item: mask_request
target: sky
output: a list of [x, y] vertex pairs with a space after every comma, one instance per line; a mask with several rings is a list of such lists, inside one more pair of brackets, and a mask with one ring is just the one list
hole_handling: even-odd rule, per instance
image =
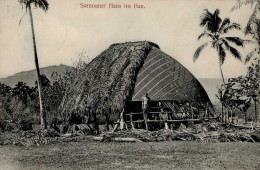
[[[84, 51], [91, 60], [111, 45], [110, 44], [131, 41], [151, 41], [159, 45], [162, 51], [176, 59], [182, 64], [198, 78], [220, 78], [220, 74], [216, 50], [209, 48], [202, 52], [197, 62], [193, 63], [193, 55], [197, 48], [208, 39], [197, 40], [197, 38], [203, 30], [199, 25], [200, 16], [204, 9], [209, 9], [212, 13], [216, 8], [220, 9], [220, 18], [230, 17], [231, 21], [239, 23], [244, 28], [252, 11], [250, 6], [243, 7], [239, 10], [231, 11], [231, 9], [235, 4], [235, 0], [61, 0], [49, 0], [49, 9], [46, 13], [39, 9], [32, 8], [34, 20], [37, 46], [40, 67], [64, 64], [69, 65], [78, 60], [79, 53]], [[4, 77], [9, 76], [21, 71], [25, 71], [35, 69], [29, 14], [16, 0], [0, 0], [1, 4], [0, 9], [0, 77]], [[246, 66], [235, 59], [229, 53], [225, 62], [222, 68], [224, 73], [225, 78], [242, 75], [246, 73]], [[80, 3], [91, 4], [107, 4], [111, 3], [124, 5], [125, 4], [133, 5], [135, 3], [145, 5], [144, 9], [129, 8], [114, 9], [108, 8], [103, 9], [85, 8], [80, 8]], [[253, 48], [254, 44], [250, 44], [243, 48], [237, 48], [244, 56]], [[233, 31], [227, 36], [239, 36], [245, 39], [250, 39], [250, 37], [245, 37], [243, 32]]]

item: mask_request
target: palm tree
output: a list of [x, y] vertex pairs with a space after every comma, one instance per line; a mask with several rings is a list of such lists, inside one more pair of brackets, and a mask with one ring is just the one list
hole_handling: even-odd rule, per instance
[[248, 29], [248, 34], [252, 35], [252, 36], [256, 41], [257, 47], [255, 48], [248, 54], [247, 55], [245, 59], [245, 63], [247, 63], [254, 55], [256, 53], [260, 54], [260, 20], [258, 19], [254, 19], [253, 23], [251, 25]]
[[194, 63], [197, 60], [202, 50], [209, 45], [217, 50], [218, 54], [219, 64], [221, 76], [224, 84], [225, 84], [225, 82], [221, 66], [224, 62], [226, 57], [226, 51], [228, 51], [237, 59], [241, 61], [241, 55], [235, 48], [230, 45], [230, 43], [234, 44], [234, 45], [243, 47], [244, 45], [244, 40], [243, 40], [238, 37], [233, 37], [223, 36], [230, 32], [232, 29], [241, 30], [241, 28], [239, 24], [235, 23], [231, 23], [230, 18], [225, 18], [222, 22], [222, 20], [219, 16], [220, 11], [217, 8], [214, 13], [209, 12], [207, 9], [201, 14], [200, 26], [205, 28], [204, 32], [200, 35], [199, 34], [198, 40], [199, 40], [203, 37], [207, 37], [211, 39], [211, 40], [206, 42], [199, 47], [195, 52], [193, 59]]
[[257, 13], [259, 13], [260, 11], [260, 0], [237, 0], [237, 2], [235, 6], [231, 9], [232, 11], [237, 9], [241, 8], [241, 6], [247, 5], [251, 5], [251, 7], [254, 7], [253, 12], [250, 17], [248, 21], [247, 26], [245, 28], [245, 33], [248, 34], [251, 26], [257, 18]]
[[40, 117], [42, 130], [43, 129], [47, 127], [46, 122], [46, 114], [43, 108], [42, 88], [42, 84], [41, 82], [39, 65], [38, 60], [36, 44], [34, 28], [32, 12], [31, 8], [31, 4], [34, 4], [36, 8], [38, 7], [42, 9], [46, 12], [48, 9], [49, 4], [48, 4], [47, 0], [18, 0], [18, 1], [21, 5], [25, 6], [26, 10], [28, 9], [29, 10], [31, 25], [32, 34], [33, 44], [34, 53], [35, 59], [35, 63], [37, 74], [37, 83], [39, 96], [40, 110]]
[[260, 53], [260, 21], [257, 17], [257, 13], [258, 15], [260, 12], [260, 0], [237, 0], [237, 1], [236, 5], [232, 8], [232, 11], [240, 8], [245, 5], [251, 5], [252, 8], [254, 8], [252, 13], [244, 30], [246, 35], [248, 34], [252, 36], [256, 41], [257, 45], [257, 47], [252, 50], [246, 57], [245, 59], [245, 63], [247, 63], [253, 57], [256, 52]]

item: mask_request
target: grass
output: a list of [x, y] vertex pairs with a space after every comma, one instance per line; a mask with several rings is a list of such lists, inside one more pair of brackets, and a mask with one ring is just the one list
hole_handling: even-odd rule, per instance
[[75, 142], [54, 144], [38, 147], [0, 146], [0, 169], [235, 169], [260, 169], [260, 143], [203, 143], [180, 141], [175, 142], [141, 143], [103, 143], [88, 141], [84, 141], [82, 142]]

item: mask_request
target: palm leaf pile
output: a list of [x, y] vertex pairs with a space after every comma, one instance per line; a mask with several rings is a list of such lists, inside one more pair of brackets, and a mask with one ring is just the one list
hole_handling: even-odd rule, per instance
[[100, 135], [99, 141], [107, 142], [114, 141], [121, 141], [119, 139], [131, 139], [139, 139], [135, 141], [149, 142], [170, 141], [174, 141], [178, 140], [185, 141], [194, 141], [206, 143], [211, 142], [217, 142], [215, 143], [222, 142], [260, 142], [260, 131], [258, 126], [258, 130], [253, 130], [250, 128], [244, 128], [247, 126], [234, 126], [230, 124], [212, 123], [205, 123], [201, 124], [197, 124], [190, 127], [186, 127], [183, 123], [179, 128], [175, 130], [169, 129], [162, 129], [158, 131], [147, 131], [142, 129], [138, 129], [122, 131], [118, 131], [113, 133], [109, 132], [105, 132]]

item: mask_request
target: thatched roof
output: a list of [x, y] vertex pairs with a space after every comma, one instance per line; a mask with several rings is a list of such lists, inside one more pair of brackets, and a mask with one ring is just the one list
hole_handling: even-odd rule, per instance
[[99, 115], [108, 113], [117, 116], [125, 108], [127, 101], [134, 100], [141, 100], [141, 97], [148, 91], [152, 99], [192, 100], [203, 100], [210, 101], [206, 93], [202, 87], [192, 74], [179, 63], [171, 57], [162, 52], [159, 48], [159, 46], [150, 42], [144, 41], [142, 42], [130, 42], [119, 44], [114, 44], [104, 51], [89, 63], [83, 72], [77, 76], [75, 82], [68, 88], [60, 108], [60, 112], [64, 119], [68, 120], [71, 115], [76, 114], [93, 113]]
[[133, 100], [141, 100], [142, 96], [147, 92], [149, 93], [149, 97], [153, 100], [193, 100], [208, 101], [209, 99], [204, 89], [195, 77], [183, 66], [177, 61], [173, 58], [166, 54], [156, 47], [152, 47], [152, 48], [145, 60], [143, 65], [138, 74], [133, 96]]

